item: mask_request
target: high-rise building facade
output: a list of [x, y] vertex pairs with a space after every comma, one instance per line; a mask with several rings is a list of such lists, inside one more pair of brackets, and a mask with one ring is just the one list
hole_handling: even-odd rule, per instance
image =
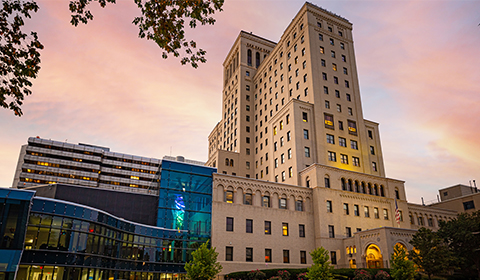
[[363, 115], [356, 66], [352, 33], [352, 24], [346, 19], [311, 4], [306, 3], [285, 31], [277, 44], [242, 30], [224, 61], [224, 88], [222, 94], [222, 119], [209, 136], [209, 156], [208, 165], [217, 167], [220, 172], [239, 176], [298, 185], [305, 185], [298, 174], [313, 163], [381, 177], [385, 176], [382, 153], [377, 123], [363, 119]]

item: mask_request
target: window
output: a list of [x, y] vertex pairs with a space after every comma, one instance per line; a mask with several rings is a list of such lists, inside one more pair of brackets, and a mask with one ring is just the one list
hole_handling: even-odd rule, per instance
[[[323, 35], [321, 34], [319, 34], [319, 40], [323, 41]], [[320, 24], [319, 22], [318, 24]], [[321, 27], [321, 26], [320, 25], [320, 27]]]
[[265, 221], [264, 224], [264, 228], [265, 234], [270, 235], [271, 233], [271, 221]]
[[282, 153], [280, 159], [281, 157], [281, 163], [282, 165], [285, 161], [284, 153], [283, 155]]
[[346, 229], [345, 234], [347, 238], [350, 237], [352, 237], [352, 234], [351, 227], [346, 227]]
[[420, 216], [419, 218], [418, 216], [418, 225], [423, 226], [424, 224], [423, 219], [424, 218]]
[[345, 215], [349, 215], [349, 208], [348, 203], [344, 203], [343, 205], [344, 213]]
[[476, 209], [475, 208], [474, 202], [473, 200], [471, 201], [463, 202], [464, 210]]
[[[306, 61], [304, 61], [302, 65], [302, 68], [305, 69], [306, 67]], [[302, 55], [304, 55], [304, 51], [305, 52], [303, 48], [302, 53]]]
[[283, 262], [285, 263], [289, 263], [289, 250], [283, 250]]
[[302, 112], [302, 118], [303, 122], [308, 122], [308, 114], [306, 112]]
[[[340, 45], [341, 49], [345, 49], [344, 43], [340, 43]], [[342, 36], [341, 34], [340, 36]]]
[[[244, 204], [247, 205], [253, 205], [252, 200], [253, 202], [252, 198], [252, 194], [250, 193], [246, 193], [244, 196]], [[249, 162], [246, 163], [248, 163], [247, 166], [248, 168], [246, 169], [249, 169]]]
[[305, 264], [307, 263], [306, 260], [306, 251], [300, 251], [300, 260], [301, 264]]
[[301, 224], [299, 224], [299, 237], [305, 237], [305, 225]]
[[327, 128], [334, 129], [334, 119], [333, 115], [328, 114], [324, 114], [324, 120], [326, 129]]
[[358, 205], [354, 205], [354, 214], [355, 216], [359, 216], [359, 206]]
[[331, 161], [336, 162], [336, 153], [334, 152], [328, 151], [328, 160]]
[[342, 137], [339, 137], [339, 145], [343, 147], [346, 147], [346, 139]]
[[351, 101], [351, 95], [350, 94], [346, 94], [346, 97], [347, 101]]
[[343, 122], [342, 121], [338, 121], [338, 125], [340, 130], [343, 130]]
[[303, 211], [304, 207], [303, 205], [303, 201], [299, 200], [297, 200], [295, 206], [296, 211]]
[[335, 71], [337, 71], [337, 65], [334, 63], [332, 63], [332, 69]]
[[325, 107], [326, 109], [330, 109], [330, 103], [327, 99], [325, 102]]
[[389, 219], [388, 214], [388, 209], [383, 209], [383, 214], [384, 220], [388, 220]]
[[287, 141], [290, 141], [291, 139], [291, 133], [289, 130], [287, 133]]
[[360, 159], [357, 157], [352, 157], [352, 164], [355, 166], [359, 167], [360, 165]]
[[368, 130], [368, 137], [371, 139], [373, 139], [373, 134], [371, 130]]
[[348, 107], [348, 115], [352, 116], [353, 115], [353, 111], [352, 108]]
[[271, 249], [265, 249], [265, 262], [268, 263], [272, 262], [272, 254]]
[[282, 209], [287, 209], [287, 202], [286, 198], [280, 198], [279, 201], [279, 208]]
[[225, 260], [228, 261], [233, 261], [233, 247], [231, 247], [227, 246], [226, 249], [226, 253]]
[[290, 179], [293, 175], [293, 171], [292, 167], [289, 167], [288, 171], [289, 175], [289, 177]]
[[320, 47], [320, 53], [323, 54], [325, 53], [324, 48], [325, 47]]
[[340, 104], [337, 104], [337, 111], [340, 112], [342, 111], [341, 106]]
[[253, 233], [253, 220], [249, 219], [246, 219], [246, 233]]
[[336, 56], [334, 51], [331, 51], [331, 57], [333, 58], [337, 57]]
[[321, 66], [326, 67], [326, 61], [323, 59], [321, 59]]
[[344, 154], [341, 154], [341, 163], [344, 164], [348, 164], [348, 156]]
[[344, 55], [342, 55], [342, 61], [345, 62], [346, 62], [346, 56]]
[[334, 75], [334, 83], [337, 84], [338, 84], [338, 77], [335, 77]]
[[326, 135], [327, 141], [327, 143], [331, 144], [335, 144], [334, 137], [333, 135], [328, 134]]
[[284, 143], [284, 139], [282, 136], [280, 139], [280, 147], [283, 147]]
[[306, 73], [303, 77], [303, 82], [307, 82], [307, 75]]
[[288, 223], [282, 223], [282, 235], [284, 236], [288, 236]]
[[331, 251], [330, 253], [331, 257], [330, 255], [331, 263], [332, 265], [336, 265], [337, 263], [336, 251]]
[[358, 150], [358, 142], [355, 140], [350, 140], [351, 142], [351, 148], [355, 150]]
[[349, 81], [345, 80], [345, 87], [348, 88], [349, 88]]
[[253, 248], [246, 248], [246, 262], [253, 262]]
[[233, 203], [233, 199], [234, 195], [233, 191], [226, 191], [225, 194], [225, 202], [229, 203]]
[[291, 159], [292, 157], [292, 152], [291, 148], [289, 149], [288, 150], [287, 155], [288, 159]]
[[379, 219], [379, 209], [376, 207], [374, 207], [374, 217], [375, 219]]
[[270, 207], [270, 196], [263, 196], [262, 201], [262, 206], [265, 207]]
[[234, 229], [234, 218], [232, 217], [227, 217], [226, 220], [226, 231], [233, 231]]
[[368, 206], [364, 206], [364, 213], [366, 218], [369, 218], [370, 216], [369, 211], [369, 207]]
[[308, 140], [309, 139], [309, 135], [308, 130], [304, 129], [303, 131], [304, 139]]
[[308, 88], [305, 88], [304, 91], [304, 95], [307, 96], [308, 94]]
[[353, 135], [357, 135], [356, 122], [351, 120], [348, 120], [348, 128], [349, 134]]
[[332, 225], [328, 225], [329, 234], [329, 238], [335, 238], [334, 226]]
[[395, 195], [396, 199], [400, 199], [399, 192], [399, 190], [397, 189], [395, 189]]
[[377, 167], [376, 162], [372, 162], [372, 169], [373, 171], [377, 171]]
[[332, 213], [333, 212], [332, 205], [332, 201], [328, 200], [326, 201], [327, 211], [328, 213]]
[[327, 74], [323, 72], [322, 75], [323, 80], [327, 80]]
[[310, 148], [309, 147], [305, 147], [305, 157], [309, 158], [310, 156]]
[[329, 177], [326, 177], [324, 178], [325, 188], [330, 188], [330, 181]]
[[274, 167], [277, 168], [278, 168], [278, 158], [275, 158], [274, 163]]
[[432, 218], [428, 218], [427, 223], [428, 221], [428, 226], [431, 227], [435, 226], [433, 224], [433, 219]]

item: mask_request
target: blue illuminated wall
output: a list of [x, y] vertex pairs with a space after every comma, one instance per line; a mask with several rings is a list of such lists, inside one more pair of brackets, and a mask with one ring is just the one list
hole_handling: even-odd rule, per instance
[[30, 205], [35, 192], [29, 191], [0, 188], [0, 272], [0, 279], [13, 279], [22, 253]]
[[182, 230], [188, 230], [188, 247], [193, 247], [211, 238], [211, 221], [212, 199], [212, 175], [217, 169], [213, 168], [166, 160], [162, 160], [158, 210], [157, 219], [157, 226], [171, 229]]

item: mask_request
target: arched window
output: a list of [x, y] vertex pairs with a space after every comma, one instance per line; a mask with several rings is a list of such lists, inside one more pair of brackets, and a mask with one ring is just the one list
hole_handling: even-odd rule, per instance
[[247, 64], [248, 66], [252, 66], [252, 52], [249, 48], [247, 51]]
[[362, 193], [368, 193], [366, 191], [366, 187], [364, 182], [361, 183], [362, 187]]
[[310, 179], [307, 175], [306, 180], [306, 187], [309, 188], [310, 188]]
[[379, 195], [378, 191], [378, 187], [376, 183], [374, 186], [374, 193], [377, 197]]
[[368, 183], [368, 194], [372, 195], [373, 194], [372, 191], [372, 187], [370, 183]]
[[358, 181], [355, 181], [355, 192], [360, 192], [360, 188], [359, 183]]
[[344, 178], [342, 178], [341, 181], [342, 186], [342, 190], [347, 190], [346, 182]]
[[396, 199], [400, 199], [399, 191], [397, 187], [395, 190], [395, 195]]
[[348, 181], [348, 189], [349, 191], [353, 191], [352, 182], [352, 181], [350, 178]]
[[234, 160], [232, 159], [230, 159], [230, 166], [232, 166], [233, 168], [234, 164]]
[[258, 52], [256, 52], [256, 67], [257, 69], [260, 65], [260, 53]]
[[229, 166], [229, 160], [227, 157], [225, 160], [225, 165], [228, 166]]
[[330, 188], [330, 179], [328, 175], [325, 175], [324, 181], [325, 183], [325, 188]]
[[384, 189], [383, 185], [380, 185], [380, 196], [384, 197], [385, 196]]

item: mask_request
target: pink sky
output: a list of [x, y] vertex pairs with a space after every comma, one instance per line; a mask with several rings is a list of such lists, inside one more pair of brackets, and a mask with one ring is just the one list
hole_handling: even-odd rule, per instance
[[[37, 31], [45, 49], [41, 52], [42, 67], [32, 89], [33, 94], [26, 98], [22, 118], [15, 117], [10, 111], [0, 110], [1, 135], [0, 140], [0, 186], [11, 186], [20, 148], [32, 136], [73, 143], [87, 143], [109, 147], [116, 152], [159, 158], [165, 155], [182, 155], [188, 158], [207, 161], [207, 136], [221, 116], [222, 62], [241, 29], [248, 31], [276, 42], [304, 2], [289, 0], [226, 0], [224, 11], [216, 16], [216, 25], [198, 28], [188, 33], [207, 53], [208, 62], [197, 69], [181, 65], [176, 58], [162, 59], [160, 50], [153, 42], [139, 39], [137, 29], [131, 22], [139, 12], [132, 0], [120, 0], [102, 10], [92, 3], [95, 20], [75, 28], [69, 24], [68, 0], [41, 0], [39, 12], [28, 23], [28, 27]], [[436, 198], [438, 189], [459, 183], [466, 184], [473, 179], [480, 180], [480, 150], [477, 146], [480, 138], [480, 44], [480, 1], [419, 1], [310, 1], [350, 20], [353, 24], [357, 64], [365, 118], [379, 123], [387, 177], [405, 180], [408, 200], [419, 203], [422, 196], [428, 201]]]

